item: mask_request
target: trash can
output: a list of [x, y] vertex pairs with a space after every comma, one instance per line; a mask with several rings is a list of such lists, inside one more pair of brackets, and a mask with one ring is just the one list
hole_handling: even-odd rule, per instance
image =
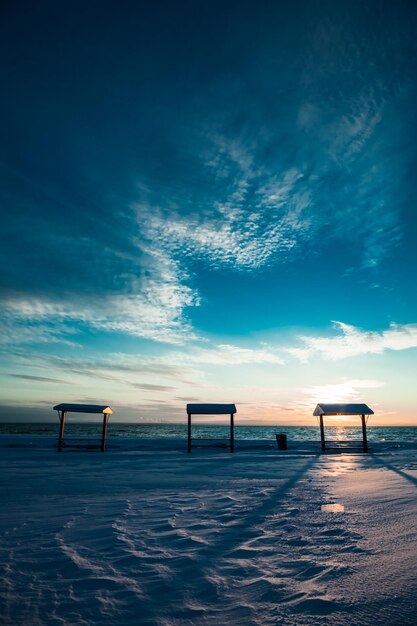
[[278, 449], [283, 450], [287, 450], [287, 434], [281, 434], [283, 433], [279, 434], [276, 434], [276, 438], [278, 447]]

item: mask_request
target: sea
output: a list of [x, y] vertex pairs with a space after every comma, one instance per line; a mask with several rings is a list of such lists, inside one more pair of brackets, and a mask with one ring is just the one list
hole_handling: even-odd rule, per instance
[[[235, 440], [275, 440], [276, 434], [286, 434], [289, 441], [314, 441], [320, 438], [318, 426], [305, 426], [261, 425], [257, 426], [235, 425]], [[156, 423], [148, 424], [109, 422], [108, 437], [153, 438], [166, 438], [179, 439], [187, 437], [187, 424], [160, 424]], [[369, 441], [417, 441], [417, 427], [403, 426], [399, 427], [367, 426], [367, 433]], [[58, 435], [58, 421], [55, 423], [0, 423], [0, 434], [27, 435]], [[326, 426], [326, 440], [353, 441], [362, 440], [361, 427], [343, 426]], [[205, 439], [220, 439], [229, 437], [229, 427], [221, 425], [209, 425], [193, 424], [193, 438]], [[101, 427], [100, 423], [77, 423], [68, 421], [65, 426], [65, 434], [81, 437], [97, 436], [100, 432]]]

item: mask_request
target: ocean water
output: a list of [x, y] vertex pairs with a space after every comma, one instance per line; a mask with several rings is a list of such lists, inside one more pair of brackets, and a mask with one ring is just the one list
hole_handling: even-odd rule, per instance
[[[310, 441], [319, 440], [320, 436], [318, 426], [253, 426], [235, 425], [235, 440], [275, 440], [276, 433], [286, 433], [289, 441]], [[141, 424], [109, 422], [108, 437], [159, 438], [187, 438], [187, 424]], [[395, 427], [367, 426], [367, 432], [369, 441], [417, 441], [417, 427]], [[58, 435], [58, 421], [54, 423], [0, 423], [0, 434]], [[361, 428], [348, 426], [342, 427], [326, 426], [326, 440], [354, 441], [362, 438]], [[68, 421], [65, 426], [65, 433], [79, 437], [100, 436], [101, 430], [101, 423], [80, 423]], [[205, 438], [212, 439], [229, 438], [229, 427], [221, 425], [193, 425], [193, 438]]]

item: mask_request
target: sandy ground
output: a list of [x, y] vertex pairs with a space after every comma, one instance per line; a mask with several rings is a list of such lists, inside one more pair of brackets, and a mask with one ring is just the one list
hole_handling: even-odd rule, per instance
[[76, 449], [57, 454], [49, 437], [3, 436], [0, 441], [1, 502], [0, 523], [0, 623], [29, 626], [42, 624], [199, 625], [229, 624], [266, 625], [417, 625], [417, 446], [401, 443], [375, 447], [370, 454], [318, 454], [317, 443], [284, 452], [258, 444], [241, 446], [234, 455], [220, 449], [197, 449], [188, 456], [182, 442], [114, 441], [106, 453]]

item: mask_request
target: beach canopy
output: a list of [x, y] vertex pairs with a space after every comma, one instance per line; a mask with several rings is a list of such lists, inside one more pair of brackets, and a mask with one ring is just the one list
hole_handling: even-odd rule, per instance
[[191, 414], [217, 415], [226, 414], [234, 414], [237, 412], [235, 404], [187, 404], [186, 411]]
[[323, 415], [324, 416], [347, 415], [371, 415], [375, 413], [365, 404], [340, 404], [318, 403], [312, 415], [317, 416]]
[[94, 405], [78, 404], [62, 403], [53, 407], [54, 410], [61, 411], [72, 412], [85, 413], [108, 414], [112, 414], [112, 410], [111, 407], [103, 405]]
[[366, 428], [366, 416], [372, 415], [375, 413], [366, 404], [362, 403], [318, 403], [313, 414], [314, 416], [319, 417], [321, 441], [321, 447], [323, 452], [330, 447], [326, 446], [324, 428], [324, 416], [361, 416], [362, 432], [362, 448], [364, 452], [368, 452], [368, 446]]
[[103, 405], [95, 405], [72, 403], [60, 403], [52, 408], [58, 412], [60, 423], [60, 427], [58, 441], [58, 452], [61, 452], [62, 448], [64, 445], [64, 435], [65, 421], [67, 413], [70, 412], [92, 414], [103, 414], [103, 421], [101, 441], [101, 450], [104, 452], [106, 445], [107, 429], [110, 416], [113, 412], [110, 406]]
[[234, 415], [237, 412], [235, 404], [215, 404], [212, 403], [208, 404], [186, 404], [186, 410], [188, 418], [188, 452], [191, 452], [192, 445], [191, 426], [191, 418], [192, 414], [199, 415], [230, 415], [230, 452], [234, 453]]

